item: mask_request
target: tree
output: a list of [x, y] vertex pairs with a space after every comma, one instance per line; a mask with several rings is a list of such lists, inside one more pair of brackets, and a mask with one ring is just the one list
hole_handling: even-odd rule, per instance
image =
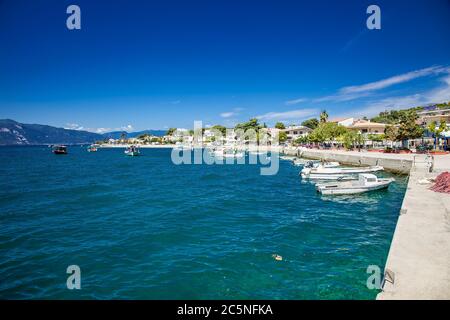
[[284, 124], [282, 122], [278, 122], [275, 124], [275, 128], [282, 130], [286, 128]]
[[280, 131], [278, 135], [278, 139], [280, 143], [282, 143], [286, 141], [287, 140], [287, 136], [286, 132], [282, 131]]
[[151, 136], [147, 133], [146, 133], [139, 135], [138, 138], [139, 139], [143, 140], [148, 138]]
[[344, 127], [333, 122], [321, 122], [309, 135], [308, 137], [311, 142], [317, 142], [321, 143], [327, 141], [331, 141], [347, 132], [349, 130]]
[[439, 143], [440, 134], [445, 131], [446, 131], [447, 127], [446, 123], [443, 119], [442, 121], [441, 119], [439, 127], [438, 125], [437, 127], [437, 123], [438, 122], [434, 121], [428, 126], [428, 130], [434, 135], [434, 143], [435, 149], [436, 151]]
[[385, 129], [384, 137], [392, 142], [398, 141], [398, 129], [396, 126], [392, 125], [387, 125]]
[[414, 139], [422, 137], [424, 131], [423, 128], [416, 124], [416, 120], [419, 118], [415, 110], [409, 110], [401, 114], [399, 123], [398, 132], [398, 140], [402, 141], [403, 146], [406, 146], [408, 139]]
[[166, 133], [166, 135], [170, 136], [174, 134], [173, 133], [178, 129], [174, 128], [169, 128]]
[[301, 125], [307, 127], [311, 129], [315, 129], [318, 126], [319, 122], [316, 118], [313, 118], [306, 120], [301, 123]]
[[215, 125], [211, 127], [211, 129], [220, 131], [224, 136], [226, 133], [226, 127], [225, 127], [221, 125]]
[[301, 136], [297, 138], [296, 138], [294, 142], [294, 143], [298, 144], [302, 144], [308, 142], [308, 136]]
[[249, 129], [253, 129], [256, 131], [263, 127], [259, 124], [257, 119], [255, 118], [253, 118], [248, 121], [249, 122], [241, 123], [240, 123], [235, 126], [235, 129], [240, 129], [244, 130], [244, 132]]
[[346, 149], [350, 149], [356, 146], [357, 146], [360, 152], [360, 148], [362, 144], [363, 145], [365, 140], [363, 135], [355, 131], [351, 130], [348, 130], [337, 138], [339, 139], [337, 140], [341, 141]]
[[323, 123], [327, 122], [328, 118], [328, 112], [327, 114], [326, 110], [323, 110], [320, 115], [320, 122]]
[[377, 142], [381, 142], [383, 141], [385, 137], [384, 138], [384, 134], [368, 134], [367, 137], [368, 140]]

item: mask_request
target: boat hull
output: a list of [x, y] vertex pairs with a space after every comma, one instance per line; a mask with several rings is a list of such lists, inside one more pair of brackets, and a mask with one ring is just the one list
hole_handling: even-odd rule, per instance
[[341, 195], [358, 194], [387, 188], [393, 180], [386, 180], [376, 185], [366, 186], [356, 186], [342, 187], [338, 185], [332, 185], [334, 186], [326, 185], [317, 185], [317, 191], [324, 195]]
[[385, 169], [380, 166], [374, 166], [370, 167], [363, 168], [359, 167], [355, 168], [318, 168], [320, 169], [312, 168], [304, 168], [301, 172], [302, 178], [317, 179], [336, 180], [340, 180], [344, 176], [348, 177], [352, 175], [364, 173], [371, 173], [381, 171]]
[[308, 174], [308, 175], [301, 173], [301, 177], [305, 179], [318, 180], [335, 180], [339, 181], [350, 180], [354, 180], [358, 178], [354, 175], [338, 174]]

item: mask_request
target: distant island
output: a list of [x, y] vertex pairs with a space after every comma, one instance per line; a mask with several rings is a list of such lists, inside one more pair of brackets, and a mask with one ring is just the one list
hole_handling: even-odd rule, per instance
[[129, 137], [136, 137], [146, 133], [154, 136], [163, 136], [166, 132], [163, 130], [147, 130], [129, 133], [124, 131], [116, 131], [103, 134], [99, 134], [81, 130], [64, 129], [46, 125], [36, 124], [25, 124], [9, 119], [0, 119], [0, 145], [31, 145], [54, 144], [82, 144], [93, 143], [97, 141], [102, 141], [106, 139], [117, 139], [125, 134]]

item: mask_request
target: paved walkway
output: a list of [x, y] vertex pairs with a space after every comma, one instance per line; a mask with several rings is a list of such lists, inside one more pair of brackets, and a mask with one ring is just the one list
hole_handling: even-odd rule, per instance
[[[434, 173], [428, 173], [425, 163], [417, 162], [411, 170], [407, 189], [387, 260], [386, 269], [389, 273], [382, 292], [378, 295], [376, 299], [450, 299], [450, 194], [437, 193], [429, 190], [430, 184], [421, 184], [417, 181], [424, 178], [435, 177], [441, 172], [450, 170], [450, 155], [435, 157]], [[393, 275], [393, 279], [389, 279], [389, 275]]]

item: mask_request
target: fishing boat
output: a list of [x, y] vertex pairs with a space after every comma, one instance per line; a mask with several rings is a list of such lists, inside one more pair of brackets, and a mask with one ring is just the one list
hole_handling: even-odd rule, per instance
[[339, 162], [332, 162], [317, 160], [315, 160], [295, 159], [292, 163], [296, 166], [304, 166], [304, 168], [317, 168], [321, 165], [325, 168], [333, 168], [341, 166]]
[[134, 146], [131, 146], [129, 147], [124, 151], [125, 155], [130, 156], [138, 156], [140, 155], [140, 151], [139, 151], [138, 147]]
[[279, 156], [280, 161], [281, 160], [294, 161], [296, 160], [294, 159], [298, 158], [294, 156], [290, 156], [282, 155], [283, 156]]
[[52, 147], [52, 152], [57, 155], [63, 155], [68, 154], [67, 147], [68, 146], [61, 145], [57, 145]]
[[221, 158], [240, 158], [244, 157], [244, 153], [243, 152], [239, 152], [235, 149], [232, 149], [226, 148], [224, 149], [218, 149], [213, 151], [213, 155], [216, 157]]
[[327, 168], [321, 165], [317, 167], [313, 168], [303, 168], [300, 174], [302, 178], [312, 179], [335, 180], [351, 180], [353, 175], [364, 173], [371, 173], [381, 171], [385, 169], [381, 166], [359, 167], [345, 167], [339, 168], [335, 167]]
[[317, 184], [316, 187], [317, 191], [325, 195], [333, 195], [356, 194], [376, 190], [387, 188], [395, 179], [391, 178], [379, 178], [373, 174], [358, 174], [358, 180], [354, 181], [350, 181], [333, 183]]
[[95, 145], [90, 145], [89, 147], [88, 145], [87, 151], [90, 152], [96, 152], [97, 150], [97, 146]]
[[317, 168], [320, 166], [322, 166], [324, 168], [335, 168], [340, 166], [340, 163], [338, 162], [319, 161], [309, 161], [303, 166], [306, 168]]

